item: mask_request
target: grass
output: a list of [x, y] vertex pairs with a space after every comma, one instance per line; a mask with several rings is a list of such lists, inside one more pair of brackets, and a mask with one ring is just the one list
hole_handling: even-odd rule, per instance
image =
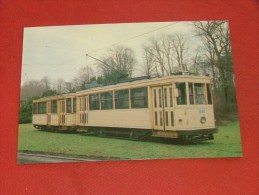
[[20, 152], [57, 154], [71, 156], [78, 156], [93, 159], [157, 159], [180, 158], [192, 158], [227, 157], [242, 157], [242, 151], [239, 126], [238, 121], [219, 127], [219, 132], [215, 136], [215, 140], [209, 141], [203, 141], [196, 144], [186, 145], [182, 145], [171, 139], [151, 139], [143, 141], [133, 141], [124, 139], [112, 138], [106, 138], [94, 136], [90, 136], [80, 133], [71, 134], [51, 132], [35, 130], [31, 124], [23, 124], [19, 125], [19, 136], [18, 151]]

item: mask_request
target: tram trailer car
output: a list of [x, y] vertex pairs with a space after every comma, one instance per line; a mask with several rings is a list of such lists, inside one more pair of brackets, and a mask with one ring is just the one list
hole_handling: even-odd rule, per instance
[[81, 129], [101, 135], [112, 134], [124, 134], [128, 136], [132, 139], [137, 139], [149, 136], [173, 138], [179, 138], [187, 141], [196, 140], [210, 140], [214, 139], [213, 134], [217, 132], [215, 122], [213, 104], [211, 90], [211, 81], [209, 77], [188, 75], [174, 75], [166, 77], [146, 79], [106, 86], [92, 88], [74, 93], [43, 98], [33, 101], [33, 116], [32, 118], [34, 127], [41, 129], [64, 130], [72, 130]]
[[77, 128], [76, 115], [76, 95], [74, 94], [63, 94], [65, 95], [54, 96], [42, 98], [37, 100], [33, 100], [32, 114], [32, 122], [34, 127], [38, 129], [42, 129], [63, 130], [72, 130]]

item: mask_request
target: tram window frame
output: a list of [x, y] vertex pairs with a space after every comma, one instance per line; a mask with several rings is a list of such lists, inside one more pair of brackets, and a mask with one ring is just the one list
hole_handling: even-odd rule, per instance
[[73, 98], [73, 113], [76, 113], [77, 111], [77, 98], [75, 98], [77, 97]]
[[[195, 105], [206, 105], [207, 103], [205, 94], [207, 95], [205, 91], [205, 83], [194, 83], [194, 89], [195, 101]], [[197, 93], [199, 92], [203, 92], [201, 93]], [[198, 90], [199, 88], [199, 91]]]
[[46, 114], [47, 110], [47, 102], [43, 102], [43, 114]]
[[38, 114], [42, 114], [42, 102], [39, 102], [38, 105]]
[[113, 92], [111, 91], [103, 93], [100, 94], [101, 98], [100, 96], [101, 100], [101, 110], [109, 110], [113, 109]]
[[52, 100], [51, 103], [51, 112], [52, 114], [57, 113], [57, 100]]
[[32, 113], [34, 114], [38, 114], [38, 103], [33, 103]]
[[159, 88], [158, 92], [159, 94], [158, 93], [159, 99], [159, 105], [158, 103], [160, 109], [161, 107], [162, 109], [163, 102], [162, 95], [163, 91], [162, 88]]
[[194, 87], [193, 82], [189, 82], [188, 85], [189, 99], [189, 103], [190, 105], [194, 105], [195, 104], [194, 93]]
[[66, 113], [72, 113], [72, 103], [71, 98], [67, 98], [66, 101]]
[[169, 87], [169, 93], [170, 103], [170, 107], [173, 107], [173, 91], [172, 87]]
[[153, 92], [154, 94], [154, 107], [157, 108], [157, 90], [155, 88]]
[[168, 105], [168, 101], [167, 92], [167, 88], [162, 89], [165, 91], [163, 91], [164, 103], [164, 107], [166, 107], [167, 109]]
[[121, 90], [115, 91], [114, 95], [115, 103], [115, 109], [129, 109], [130, 102], [129, 99], [129, 89], [123, 89]]
[[46, 114], [46, 102], [39, 102], [38, 105], [38, 114]]
[[93, 110], [100, 110], [100, 95], [99, 93], [97, 94], [93, 94], [89, 95], [89, 104], [90, 108], [88, 109]]
[[147, 87], [141, 87], [137, 88], [134, 88], [130, 89], [131, 103], [131, 107], [132, 109], [139, 108], [148, 108], [148, 91]]
[[206, 82], [207, 96], [207, 100], [208, 104], [212, 104], [212, 97], [211, 84], [207, 83]]
[[186, 83], [184, 82], [176, 82], [175, 85], [178, 90], [177, 105], [187, 105], [187, 96]]
[[86, 101], [86, 97], [81, 97], [80, 100], [80, 111], [86, 111], [86, 106], [87, 102]]

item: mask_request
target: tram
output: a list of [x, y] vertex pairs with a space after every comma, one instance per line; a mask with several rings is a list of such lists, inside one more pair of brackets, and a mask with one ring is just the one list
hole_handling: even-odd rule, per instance
[[167, 77], [155, 78], [149, 78], [104, 86], [100, 86], [72, 93], [42, 98], [33, 101], [33, 114], [32, 119], [34, 127], [40, 129], [63, 130], [83, 130], [100, 135], [113, 135], [122, 134], [128, 136], [132, 139], [138, 139], [150, 136], [158, 137], [177, 138], [189, 141], [194, 140], [210, 140], [214, 139], [213, 134], [217, 132], [215, 121], [211, 88], [211, 79], [205, 76], [185, 75], [172, 75]]

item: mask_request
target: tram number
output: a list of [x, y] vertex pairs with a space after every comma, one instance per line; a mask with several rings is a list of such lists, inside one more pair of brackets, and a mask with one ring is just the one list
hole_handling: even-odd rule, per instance
[[207, 111], [204, 109], [200, 109], [199, 112], [201, 114], [203, 114]]

